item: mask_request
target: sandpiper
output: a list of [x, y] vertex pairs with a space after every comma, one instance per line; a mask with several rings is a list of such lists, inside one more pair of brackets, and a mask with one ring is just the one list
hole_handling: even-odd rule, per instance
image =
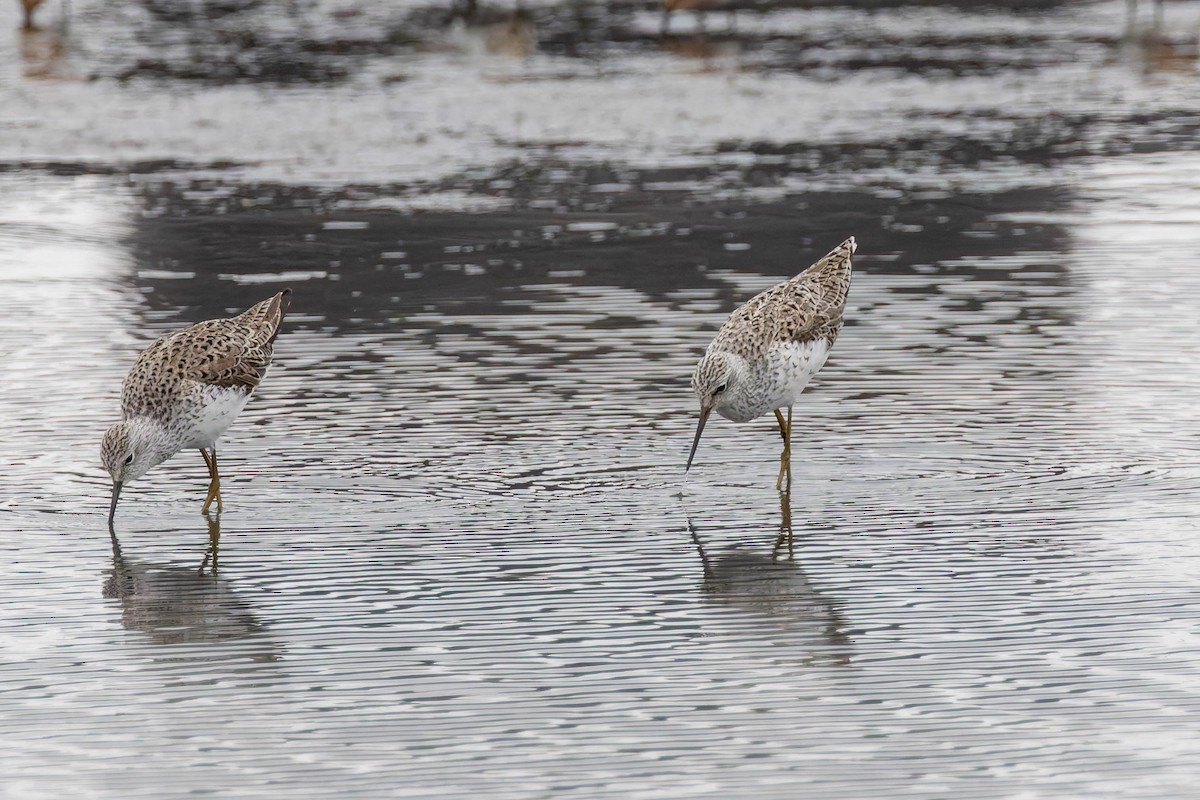
[[[790, 459], [792, 408], [811, 378], [821, 368], [843, 325], [843, 312], [851, 277], [851, 257], [857, 246], [853, 236], [799, 275], [759, 294], [734, 311], [719, 330], [695, 369], [691, 383], [700, 405], [699, 419], [687, 466], [689, 470], [706, 422], [712, 410], [736, 423], [747, 422], [773, 410], [784, 441], [776, 489], [791, 485]], [[787, 408], [786, 421], [782, 411]]]
[[222, 509], [215, 442], [234, 421], [268, 370], [273, 352], [273, 345], [290, 301], [291, 289], [286, 289], [235, 317], [205, 321], [161, 337], [141, 354], [122, 383], [122, 419], [105, 432], [101, 450], [102, 462], [114, 481], [108, 522], [112, 525], [121, 488], [184, 448], [198, 448], [209, 470], [210, 484], [202, 514], [216, 501], [218, 514]]

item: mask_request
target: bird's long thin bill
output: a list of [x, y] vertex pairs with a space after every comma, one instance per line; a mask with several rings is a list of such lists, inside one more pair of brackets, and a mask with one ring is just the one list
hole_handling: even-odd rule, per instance
[[110, 526], [114, 523], [115, 513], [120, 492], [123, 484], [120, 482], [114, 482], [113, 486], [112, 497], [110, 508], [110, 512], [108, 520]]
[[711, 409], [702, 409], [700, 415], [695, 435], [685, 470], [686, 473], [690, 468], [697, 450], [700, 439]]

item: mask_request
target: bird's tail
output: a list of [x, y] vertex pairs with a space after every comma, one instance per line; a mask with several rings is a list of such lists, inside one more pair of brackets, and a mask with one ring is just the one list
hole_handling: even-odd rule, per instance
[[288, 288], [253, 306], [241, 315], [242, 319], [249, 325], [262, 333], [268, 342], [273, 342], [277, 336], [286, 313], [290, 306], [292, 290]]
[[857, 244], [854, 237], [850, 237], [843, 242], [821, 259], [803, 271], [800, 275], [814, 277], [821, 276], [849, 278], [851, 270], [851, 256], [856, 252]]

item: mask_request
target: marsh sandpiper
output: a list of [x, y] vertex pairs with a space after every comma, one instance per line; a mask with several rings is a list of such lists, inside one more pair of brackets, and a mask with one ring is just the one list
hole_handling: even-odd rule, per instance
[[705, 424], [712, 410], [736, 423], [747, 422], [774, 410], [783, 441], [776, 489], [791, 485], [791, 462], [792, 407], [814, 374], [821, 368], [843, 325], [843, 312], [851, 278], [851, 257], [857, 246], [852, 236], [799, 275], [759, 294], [734, 311], [719, 330], [695, 369], [691, 384], [700, 404], [700, 415], [687, 465], [690, 470]]
[[198, 448], [209, 470], [210, 486], [201, 513], [206, 513], [215, 499], [218, 514], [222, 508], [215, 442], [234, 421], [266, 373], [272, 359], [274, 343], [290, 301], [291, 289], [286, 289], [234, 317], [205, 321], [161, 337], [141, 354], [122, 383], [122, 419], [105, 432], [101, 450], [102, 461], [113, 480], [109, 520], [111, 526], [122, 486], [186, 448]]

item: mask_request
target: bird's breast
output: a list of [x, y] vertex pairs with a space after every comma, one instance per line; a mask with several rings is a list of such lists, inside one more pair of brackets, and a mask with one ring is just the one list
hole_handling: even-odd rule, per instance
[[735, 422], [747, 422], [774, 410], [791, 406], [797, 401], [812, 377], [825, 363], [830, 347], [826, 339], [821, 338], [803, 342], [778, 343], [770, 346], [762, 358], [748, 364], [749, 370], [716, 407], [717, 413]]

